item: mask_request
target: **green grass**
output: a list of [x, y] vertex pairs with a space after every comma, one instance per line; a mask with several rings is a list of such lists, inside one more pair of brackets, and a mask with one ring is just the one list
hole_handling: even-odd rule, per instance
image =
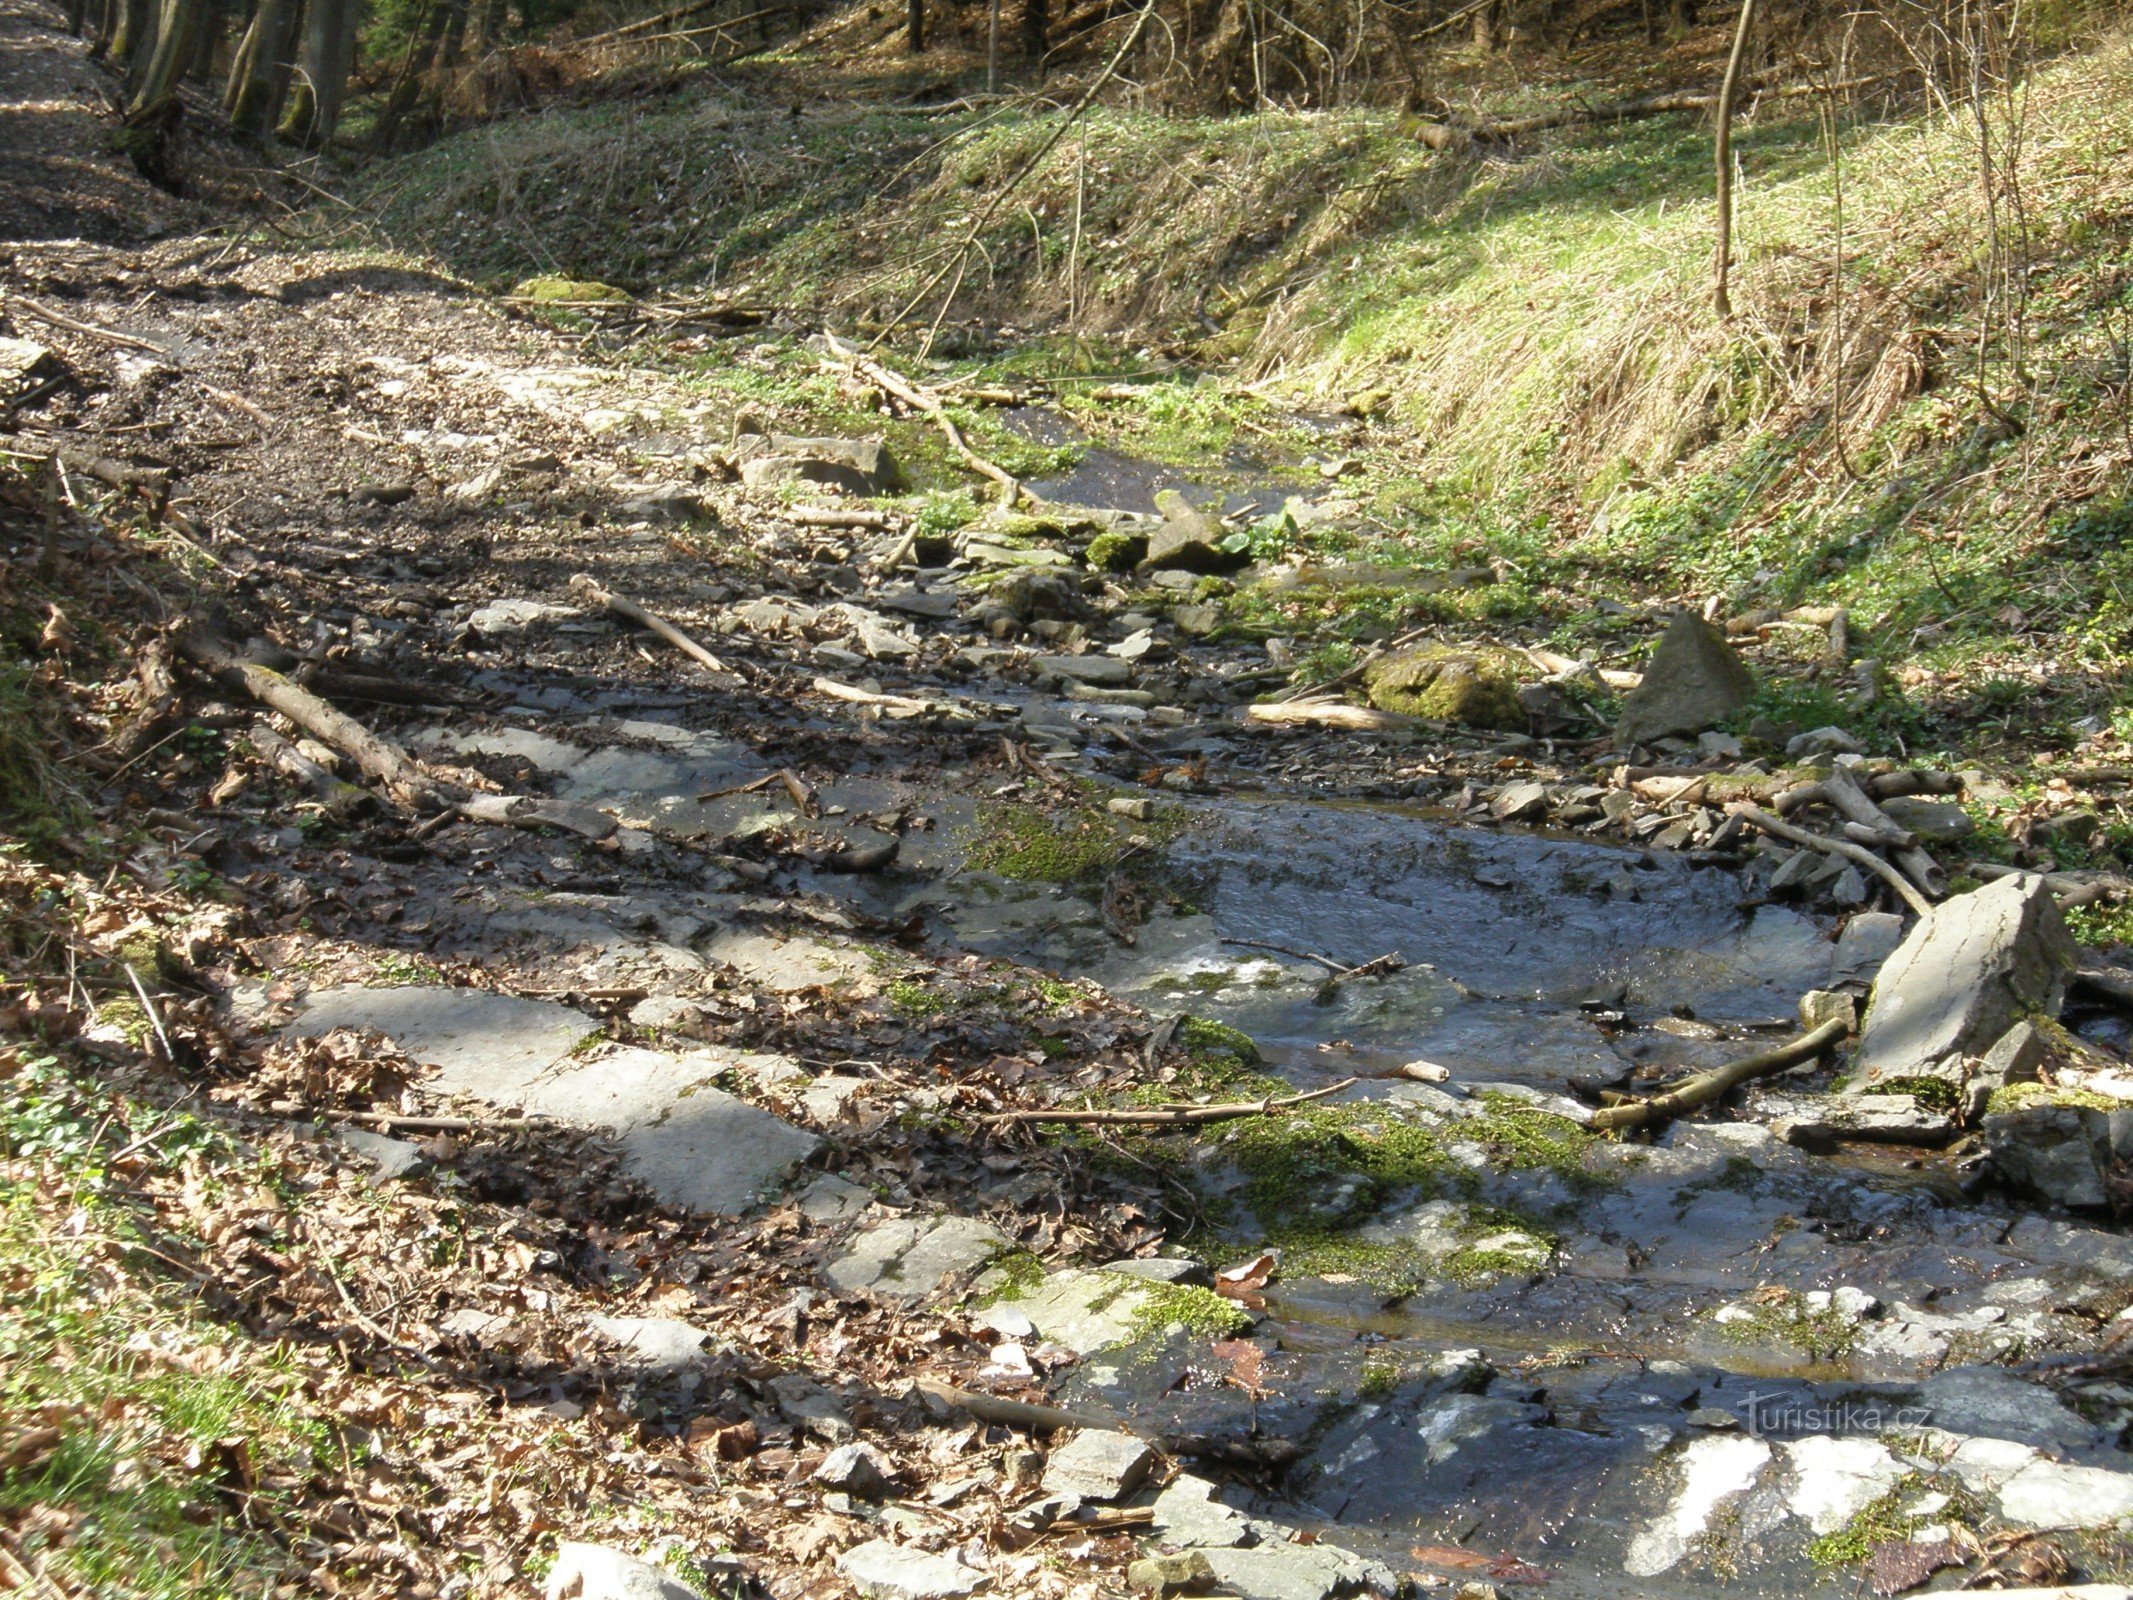
[[[100, 1101], [47, 1058], [0, 1057], [0, 1399], [0, 1455], [31, 1426], [55, 1427], [58, 1438], [0, 1476], [0, 1516], [41, 1511], [23, 1540], [25, 1557], [42, 1558], [70, 1591], [131, 1600], [251, 1600], [273, 1584], [298, 1580], [304, 1572], [264, 1530], [329, 1449], [327, 1429], [305, 1413], [298, 1377], [268, 1348], [247, 1345], [201, 1319], [190, 1285], [150, 1251], [168, 1255], [169, 1240], [150, 1246], [106, 1161], [129, 1135]], [[221, 1151], [205, 1126], [180, 1117], [153, 1143], [157, 1160]]]

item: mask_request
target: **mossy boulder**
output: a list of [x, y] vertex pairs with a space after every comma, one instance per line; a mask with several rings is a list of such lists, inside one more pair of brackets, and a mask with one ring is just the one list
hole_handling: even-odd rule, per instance
[[1380, 709], [1479, 728], [1524, 733], [1529, 722], [1519, 698], [1515, 658], [1505, 651], [1486, 648], [1458, 648], [1434, 643], [1414, 646], [1377, 659], [1366, 671], [1365, 680], [1371, 702]]
[[511, 292], [513, 298], [541, 303], [600, 302], [625, 302], [633, 298], [627, 291], [595, 280], [581, 280], [558, 275], [531, 277], [516, 285]]
[[1093, 569], [1111, 572], [1126, 572], [1135, 567], [1148, 554], [1149, 542], [1145, 536], [1119, 531], [1109, 531], [1095, 535], [1084, 552], [1088, 566]]

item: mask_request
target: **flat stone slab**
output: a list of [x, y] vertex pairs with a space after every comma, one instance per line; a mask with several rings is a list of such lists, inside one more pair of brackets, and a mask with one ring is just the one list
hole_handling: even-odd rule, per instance
[[503, 1104], [515, 1100], [539, 1075], [603, 1028], [597, 1020], [557, 1003], [439, 985], [335, 989], [311, 996], [290, 1031], [315, 1036], [343, 1027], [373, 1029], [385, 1034], [415, 1059], [438, 1070], [432, 1086], [448, 1093], [466, 1093]]
[[981, 1220], [957, 1217], [908, 1217], [883, 1220], [857, 1234], [845, 1254], [828, 1264], [824, 1275], [835, 1288], [847, 1291], [868, 1290], [894, 1299], [915, 1300], [931, 1293], [948, 1279], [976, 1270], [1010, 1243], [1003, 1233]]
[[431, 1087], [618, 1133], [629, 1171], [666, 1201], [698, 1211], [732, 1214], [747, 1210], [775, 1183], [820, 1146], [817, 1137], [717, 1088], [712, 1080], [732, 1063], [708, 1052], [680, 1055], [631, 1047], [582, 1058], [572, 1052], [601, 1028], [592, 1018], [553, 1003], [440, 987], [341, 989], [313, 997], [295, 1028], [311, 1035], [342, 1026], [378, 1028], [418, 1060], [439, 1069]]
[[633, 1046], [570, 1062], [531, 1086], [520, 1096], [529, 1112], [617, 1130], [629, 1170], [665, 1199], [697, 1211], [732, 1214], [748, 1210], [782, 1177], [821, 1146], [819, 1138], [716, 1087], [712, 1080], [729, 1066], [723, 1058], [702, 1052], [681, 1056]]
[[876, 1600], [960, 1600], [988, 1581], [986, 1575], [948, 1558], [878, 1538], [854, 1547], [837, 1558], [836, 1569], [862, 1593]]
[[1330, 1600], [1337, 1595], [1360, 1592], [1387, 1595], [1397, 1592], [1400, 1583], [1388, 1567], [1326, 1543], [1307, 1545], [1288, 1543], [1242, 1548], [1207, 1548], [1204, 1553], [1218, 1583], [1245, 1600]]

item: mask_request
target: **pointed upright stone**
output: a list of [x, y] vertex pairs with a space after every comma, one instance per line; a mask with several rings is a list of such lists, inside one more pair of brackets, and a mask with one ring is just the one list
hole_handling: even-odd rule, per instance
[[1614, 735], [1619, 749], [1672, 736], [1692, 736], [1739, 713], [1747, 706], [1756, 688], [1753, 677], [1717, 628], [1692, 613], [1682, 612], [1675, 617], [1645, 667], [1641, 684], [1628, 695]]

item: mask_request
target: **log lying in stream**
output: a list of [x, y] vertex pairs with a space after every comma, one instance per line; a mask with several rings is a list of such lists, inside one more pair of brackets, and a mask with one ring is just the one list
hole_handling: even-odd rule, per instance
[[1064, 1123], [1166, 1127], [1196, 1126], [1253, 1116], [1267, 1115], [1330, 1096], [1360, 1081], [1351, 1077], [1317, 1090], [1279, 1098], [1211, 1105], [1179, 1105], [1139, 1108], [1050, 1109], [997, 1113], [977, 1119], [990, 1124]]
[[1595, 1111], [1589, 1126], [1597, 1132], [1649, 1126], [1674, 1118], [1683, 1112], [1714, 1101], [1742, 1083], [1787, 1069], [1830, 1050], [1851, 1032], [1849, 1024], [1834, 1019], [1785, 1044], [1741, 1058], [1722, 1067], [1689, 1078], [1670, 1091], [1647, 1100], [1630, 1100]]

